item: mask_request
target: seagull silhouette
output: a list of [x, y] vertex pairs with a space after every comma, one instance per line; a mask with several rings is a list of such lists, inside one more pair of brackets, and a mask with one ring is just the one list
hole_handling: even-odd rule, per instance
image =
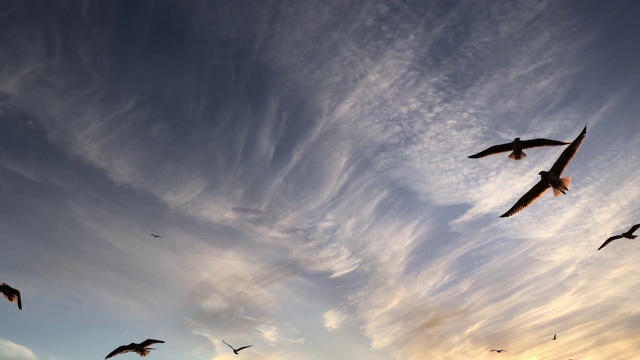
[[556, 339], [556, 334], [554, 334], [554, 336], [552, 340], [556, 340], [557, 338]]
[[0, 293], [2, 293], [6, 299], [13, 303], [17, 303], [18, 306], [21, 311], [22, 309], [21, 296], [19, 291], [17, 289], [13, 288], [5, 283], [1, 283], [0, 286]]
[[238, 352], [243, 349], [251, 347], [253, 345], [244, 346], [237, 349], [234, 348], [223, 340], [222, 339], [223, 343], [224, 343], [228, 346], [233, 350], [234, 354], [238, 355]]
[[468, 156], [470, 158], [480, 158], [504, 152], [512, 151], [508, 157], [514, 160], [520, 160], [527, 156], [522, 150], [529, 148], [552, 146], [558, 146], [570, 144], [571, 143], [567, 142], [539, 138], [530, 140], [520, 140], [520, 138], [515, 138], [513, 142], [509, 143], [496, 145], [488, 148], [476, 154]]
[[639, 228], [640, 228], [640, 224], [637, 224], [632, 227], [627, 232], [620, 235], [613, 236], [607, 239], [597, 250], [599, 250], [603, 248], [611, 242], [618, 239], [623, 238], [630, 239], [634, 239], [638, 236], [632, 234]]
[[550, 187], [553, 188], [554, 197], [565, 194], [568, 189], [571, 182], [571, 177], [560, 178], [561, 174], [571, 161], [578, 151], [586, 134], [587, 126], [583, 130], [573, 142], [565, 149], [549, 171], [544, 171], [538, 172], [542, 179], [536, 184], [524, 195], [517, 201], [513, 207], [499, 217], [508, 217], [517, 213], [530, 205], [540, 198]]
[[507, 351], [502, 349], [501, 349], [499, 350], [490, 350], [490, 352], [493, 352], [494, 351], [498, 353], [505, 352]]
[[153, 234], [149, 234], [155, 238], [163, 238], [159, 235], [158, 235], [151, 233]]
[[107, 359], [122, 353], [131, 352], [135, 352], [141, 356], [147, 356], [150, 352], [150, 350], [156, 350], [153, 348], [148, 348], [153, 344], [160, 343], [164, 343], [164, 341], [151, 339], [148, 339], [139, 344], [133, 343], [128, 344], [130, 345], [124, 345], [117, 348], [107, 355], [104, 359]]

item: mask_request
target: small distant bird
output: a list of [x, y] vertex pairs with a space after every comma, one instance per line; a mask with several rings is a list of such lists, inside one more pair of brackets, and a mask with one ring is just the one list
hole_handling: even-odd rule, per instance
[[578, 151], [586, 134], [587, 126], [583, 130], [573, 142], [565, 149], [549, 171], [543, 171], [539, 172], [541, 179], [538, 183], [519, 199], [513, 207], [499, 217], [508, 217], [517, 213], [530, 205], [540, 198], [551, 186], [555, 198], [561, 194], [566, 194], [569, 188], [571, 181], [571, 177], [560, 178], [561, 174], [571, 161]]
[[623, 238], [630, 239], [634, 239], [638, 236], [632, 234], [639, 228], [640, 228], [640, 224], [636, 224], [625, 233], [623, 233], [620, 235], [613, 236], [607, 239], [597, 250], [600, 250], [611, 242], [618, 239]]
[[105, 359], [111, 358], [116, 355], [128, 352], [135, 352], [141, 356], [147, 356], [150, 352], [150, 350], [156, 350], [153, 348], [149, 348], [152, 344], [161, 343], [165, 343], [164, 341], [151, 339], [148, 339], [139, 344], [131, 343], [128, 345], [124, 345], [117, 348], [106, 356]]
[[513, 142], [509, 143], [496, 145], [488, 148], [474, 155], [468, 156], [470, 158], [480, 158], [499, 153], [504, 152], [512, 151], [508, 157], [514, 160], [520, 160], [526, 157], [526, 154], [522, 151], [523, 149], [550, 146], [558, 146], [570, 144], [571, 143], [567, 142], [539, 138], [530, 140], [520, 140], [520, 138], [515, 138]]
[[253, 345], [244, 346], [237, 349], [234, 348], [223, 340], [222, 341], [233, 350], [234, 354], [238, 355], [238, 352], [243, 349], [251, 347]]
[[159, 235], [158, 235], [151, 233], [153, 234], [149, 234], [155, 238], [163, 238]]
[[555, 333], [554, 336], [552, 340], [556, 340], [557, 338]]
[[490, 352], [493, 352], [494, 351], [498, 353], [505, 352], [507, 351], [502, 349], [501, 349], [499, 350], [490, 350]]
[[19, 291], [17, 289], [13, 288], [5, 283], [1, 283], [0, 286], [0, 291], [6, 299], [13, 303], [17, 303], [18, 306], [21, 311], [22, 309], [21, 296]]

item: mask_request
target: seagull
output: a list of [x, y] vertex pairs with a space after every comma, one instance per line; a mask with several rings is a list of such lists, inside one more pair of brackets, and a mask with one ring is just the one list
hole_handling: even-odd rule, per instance
[[498, 353], [505, 352], [507, 351], [502, 349], [501, 349], [499, 350], [490, 350], [490, 352], [493, 352], [494, 351]]
[[556, 340], [556, 334], [554, 334], [554, 336], [552, 340]]
[[536, 184], [524, 195], [517, 201], [513, 207], [499, 217], [508, 217], [517, 213], [530, 205], [540, 198], [551, 186], [555, 198], [561, 194], [565, 194], [568, 189], [571, 182], [571, 177], [560, 178], [561, 174], [571, 161], [578, 151], [586, 134], [587, 126], [583, 130], [573, 142], [565, 149], [549, 171], [544, 171], [538, 172], [542, 179]]
[[625, 233], [623, 233], [620, 235], [613, 236], [607, 239], [597, 250], [599, 250], [603, 248], [611, 242], [618, 239], [623, 238], [630, 239], [634, 239], [638, 236], [632, 234], [639, 228], [640, 228], [640, 224], [636, 224]]
[[514, 160], [522, 160], [527, 155], [521, 150], [531, 148], [549, 146], [558, 146], [570, 144], [571, 143], [567, 142], [539, 138], [530, 140], [520, 140], [520, 138], [515, 138], [513, 142], [509, 143], [496, 145], [488, 148], [474, 155], [468, 156], [468, 158], [480, 158], [499, 153], [504, 152], [512, 151], [508, 157]]
[[19, 291], [18, 290], [13, 288], [5, 283], [1, 283], [0, 286], [0, 293], [2, 293], [6, 299], [13, 303], [17, 302], [19, 309], [22, 310], [21, 296]]
[[251, 347], [253, 345], [244, 346], [237, 349], [234, 348], [223, 340], [222, 341], [233, 350], [234, 354], [238, 355], [238, 352], [243, 349]]
[[148, 348], [150, 345], [158, 343], [165, 343], [164, 341], [151, 339], [148, 339], [139, 344], [131, 343], [128, 345], [124, 345], [117, 348], [106, 356], [105, 359], [111, 358], [116, 355], [128, 352], [135, 352], [142, 356], [147, 356], [153, 348]]
[[153, 234], [149, 234], [155, 238], [163, 238], [159, 235], [158, 235], [151, 233]]

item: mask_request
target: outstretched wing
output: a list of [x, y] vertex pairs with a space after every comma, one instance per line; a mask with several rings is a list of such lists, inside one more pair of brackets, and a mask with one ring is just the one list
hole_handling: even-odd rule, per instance
[[508, 143], [506, 144], [502, 144], [493, 146], [486, 149], [476, 154], [467, 157], [470, 158], [480, 158], [499, 153], [503, 152], [512, 151], [513, 147], [512, 143]]
[[139, 344], [141, 347], [145, 348], [152, 345], [152, 344], [159, 343], [165, 343], [164, 341], [151, 339], [148, 339]]
[[134, 350], [128, 345], [124, 345], [117, 348], [110, 353], [104, 358], [107, 359], [119, 354], [129, 352]]
[[223, 340], [222, 339], [223, 343], [224, 343], [228, 346], [233, 350], [235, 351], [237, 349], [235, 349], [230, 345]]
[[560, 177], [565, 168], [566, 168], [578, 151], [586, 134], [587, 126], [583, 130], [573, 142], [565, 149], [549, 171], [551, 173], [558, 177]]
[[566, 142], [547, 139], [539, 138], [537, 139], [536, 139], [521, 141], [522, 147], [523, 149], [539, 147], [552, 146], [558, 146], [570, 144], [570, 142]]
[[511, 209], [510, 209], [499, 217], [508, 217], [513, 215], [517, 213], [533, 203], [541, 197], [548, 189], [551, 186], [542, 180], [541, 180], [536, 184], [514, 204]]
[[613, 236], [607, 239], [597, 250], [599, 250], [603, 248], [611, 242], [615, 240], [619, 239], [623, 237], [622, 235], [615, 235], [617, 236]]
[[629, 234], [633, 234], [639, 227], [640, 229], [640, 224], [637, 224], [632, 227], [631, 228], [628, 232]]
[[237, 349], [235, 350], [238, 351], [251, 347], [253, 345], [247, 345], [249, 346], [244, 346]]
[[20, 293], [16, 288], [15, 291], [17, 298], [17, 303], [20, 310], [22, 310], [21, 294]]

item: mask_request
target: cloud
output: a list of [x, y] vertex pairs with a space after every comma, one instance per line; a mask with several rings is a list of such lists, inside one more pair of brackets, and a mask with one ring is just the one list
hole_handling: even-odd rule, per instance
[[0, 358], [8, 360], [37, 360], [37, 358], [33, 351], [23, 345], [17, 344], [8, 340], [0, 339]]

